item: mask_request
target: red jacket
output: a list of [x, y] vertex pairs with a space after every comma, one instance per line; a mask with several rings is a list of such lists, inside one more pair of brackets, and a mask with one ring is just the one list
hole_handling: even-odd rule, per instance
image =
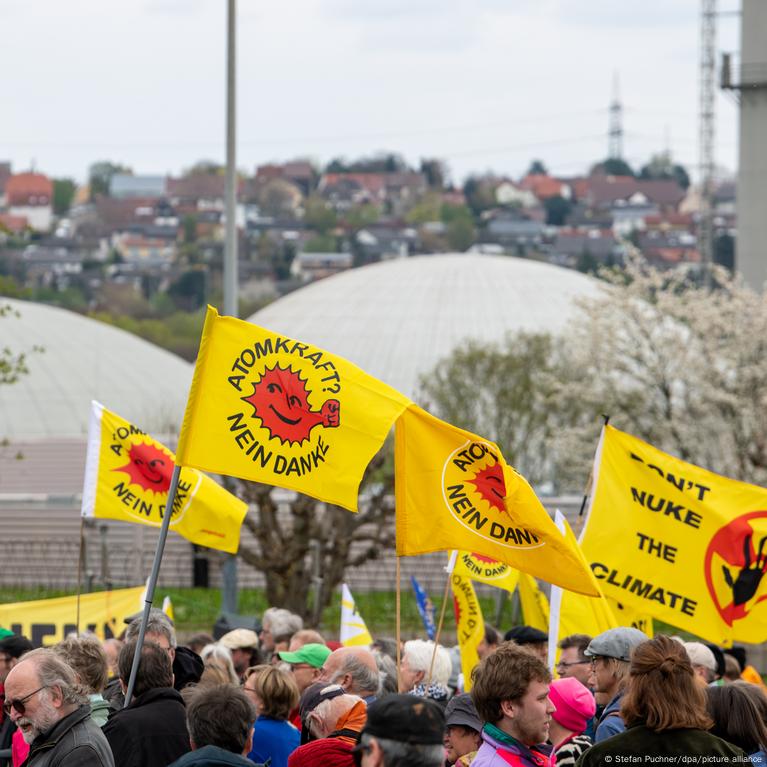
[[354, 767], [354, 759], [352, 753], [353, 746], [335, 737], [330, 737], [309, 742], [301, 746], [290, 755], [288, 761], [288, 767], [316, 767], [320, 764], [324, 767]]

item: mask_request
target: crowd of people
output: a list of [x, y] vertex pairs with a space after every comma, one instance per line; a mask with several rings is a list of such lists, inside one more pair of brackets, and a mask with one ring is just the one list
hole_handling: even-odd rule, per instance
[[140, 630], [140, 617], [130, 622], [122, 638], [101, 641], [93, 635], [70, 636], [53, 647], [35, 649], [27, 638], [6, 632], [0, 643], [0, 767], [198, 767], [262, 765], [266, 767], [551, 767], [594, 767], [616, 763], [668, 761], [676, 763], [767, 763], [767, 693], [758, 672], [748, 664], [743, 648], [728, 649], [661, 635], [651, 639], [633, 627], [614, 628], [593, 637], [577, 633], [559, 642], [555, 677], [548, 668], [547, 634], [521, 625], [503, 635], [488, 626], [469, 680], [462, 677], [459, 652], [416, 638], [401, 644], [382, 637], [368, 646], [342, 646], [305, 627], [298, 615], [273, 607], [262, 615], [260, 632], [238, 627], [218, 639], [202, 633], [179, 645], [172, 622], [161, 611], [151, 610], [130, 700], [125, 704]]

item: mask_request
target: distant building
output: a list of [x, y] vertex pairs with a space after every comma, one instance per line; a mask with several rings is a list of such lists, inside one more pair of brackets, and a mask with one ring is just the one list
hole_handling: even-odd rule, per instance
[[13, 216], [21, 216], [26, 218], [30, 227], [35, 231], [44, 232], [48, 231], [52, 225], [53, 211], [52, 207], [53, 187], [52, 181], [45, 175], [30, 172], [13, 175], [8, 179], [5, 185], [5, 193], [7, 212]]
[[158, 198], [167, 195], [167, 179], [163, 176], [118, 174], [114, 174], [110, 181], [109, 191], [110, 197], [117, 199], [144, 198]]
[[291, 273], [296, 277], [304, 281], [310, 281], [325, 278], [350, 269], [353, 265], [353, 255], [349, 253], [327, 253], [303, 252], [296, 255], [291, 266]]

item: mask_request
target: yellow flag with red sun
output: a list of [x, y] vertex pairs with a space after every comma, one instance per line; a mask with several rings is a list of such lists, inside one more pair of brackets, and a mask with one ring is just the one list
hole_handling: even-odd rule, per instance
[[[96, 402], [92, 402], [81, 516], [113, 519], [160, 527], [164, 518], [175, 458], [171, 451], [137, 427]], [[181, 470], [169, 528], [193, 543], [235, 554], [239, 546], [240, 529], [247, 510], [246, 504], [196, 469], [186, 468]]]
[[472, 583], [470, 579], [455, 571], [450, 576], [450, 580], [453, 597], [456, 626], [456, 633], [460, 649], [461, 663], [461, 668], [464, 679], [463, 689], [467, 692], [471, 689], [472, 683], [471, 675], [474, 668], [479, 662], [478, 646], [485, 637], [485, 627], [481, 607]]
[[285, 487], [356, 512], [359, 486], [366, 467], [383, 443], [394, 422], [411, 401], [403, 395], [347, 361], [310, 344], [304, 343], [235, 318], [219, 316], [214, 307], [208, 307], [192, 384], [179, 441], [177, 459], [181, 465]]
[[398, 418], [395, 436], [396, 545], [398, 555], [406, 556], [451, 549], [469, 551], [503, 562], [531, 575], [580, 593], [598, 596], [598, 587], [577, 543], [565, 540], [525, 479], [506, 464], [496, 444], [449, 424], [412, 405]]

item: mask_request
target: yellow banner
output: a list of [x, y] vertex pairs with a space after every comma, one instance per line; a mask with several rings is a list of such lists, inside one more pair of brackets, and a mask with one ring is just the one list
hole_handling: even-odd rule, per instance
[[348, 586], [344, 583], [342, 587], [341, 614], [341, 621], [339, 637], [340, 643], [344, 646], [369, 646], [373, 641], [364, 620], [357, 609], [355, 601]]
[[453, 596], [457, 636], [461, 655], [461, 667], [464, 678], [464, 690], [468, 692], [472, 687], [471, 672], [479, 662], [477, 647], [484, 638], [485, 628], [481, 608], [471, 581], [464, 576], [454, 571], [451, 575], [451, 587]]
[[519, 580], [519, 593], [521, 610], [524, 624], [544, 632], [548, 632], [549, 616], [549, 605], [546, 597], [533, 577], [525, 573], [521, 573]]
[[767, 639], [767, 580], [763, 578], [767, 565], [767, 489], [725, 478], [669, 455], [636, 438], [607, 426], [603, 432], [595, 464], [595, 487], [587, 525], [582, 537], [582, 547], [605, 594], [626, 606], [645, 613], [718, 644], [729, 644], [734, 640], [758, 643]]
[[179, 464], [283, 487], [356, 511], [358, 490], [365, 468], [383, 443], [392, 425], [410, 401], [406, 397], [347, 361], [318, 348], [231, 317], [220, 317], [215, 309], [209, 306], [179, 442]]
[[616, 625], [636, 628], [644, 632], [650, 638], [654, 638], [654, 626], [652, 616], [632, 608], [609, 597], [604, 598], [612, 614], [617, 622]]
[[[106, 518], [160, 527], [165, 513], [175, 458], [172, 452], [134, 425], [93, 401], [91, 414], [81, 515], [88, 517]], [[247, 505], [196, 469], [186, 468], [181, 470], [169, 528], [193, 543], [235, 554], [238, 550], [241, 525], [247, 511]]]
[[566, 542], [524, 478], [506, 465], [497, 445], [437, 419], [413, 404], [398, 419], [395, 435], [395, 476], [397, 553], [402, 556], [452, 549], [471, 551], [498, 560], [537, 577], [581, 593], [598, 594], [597, 586], [578, 546]]
[[[35, 647], [50, 646], [62, 640], [68, 634], [76, 631], [77, 596], [56, 598], [0, 605], [0, 625], [29, 638]], [[143, 586], [132, 588], [85, 594], [80, 597], [80, 631], [93, 631], [101, 640], [119, 636], [125, 628], [124, 619], [134, 614], [143, 608], [142, 600]]]
[[500, 561], [478, 554], [470, 552], [459, 552], [453, 572], [463, 577], [507, 590], [511, 593], [516, 589], [520, 576], [519, 571]]

